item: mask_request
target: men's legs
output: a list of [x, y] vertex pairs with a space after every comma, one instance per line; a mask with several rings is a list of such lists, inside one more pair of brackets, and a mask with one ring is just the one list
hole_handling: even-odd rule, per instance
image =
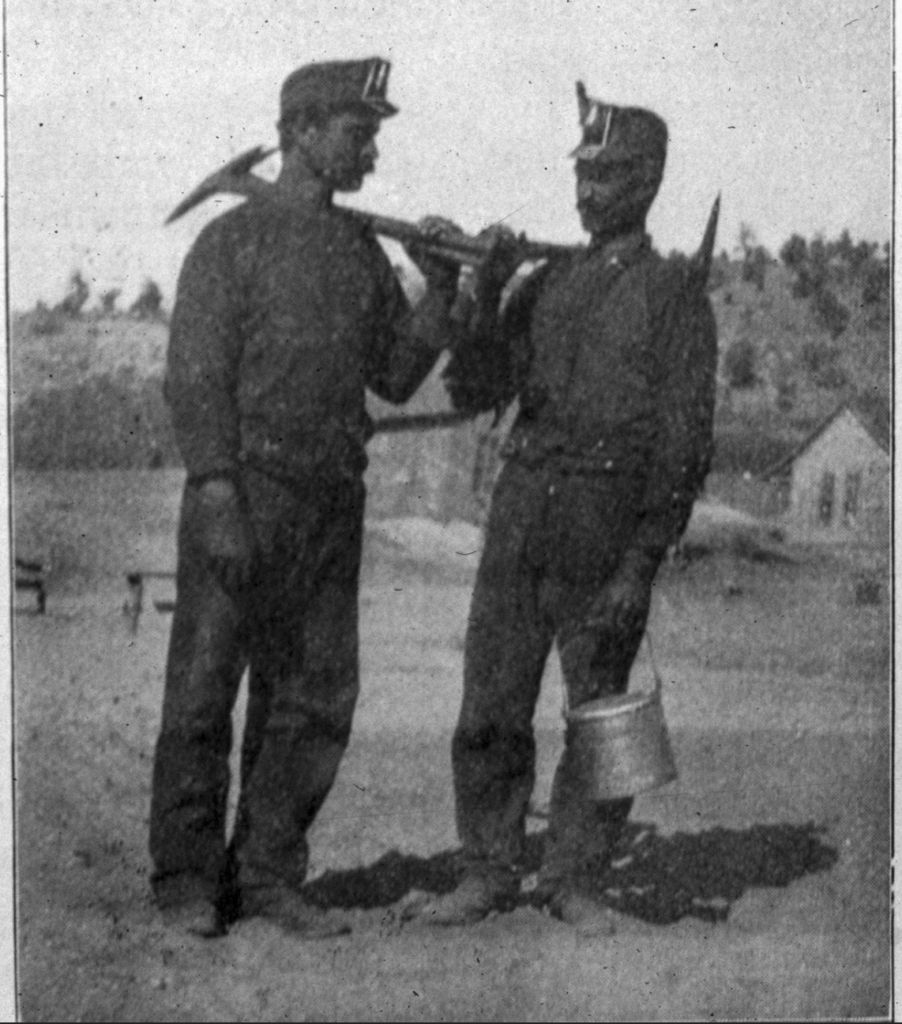
[[[632, 797], [603, 801], [594, 800], [587, 792], [587, 781], [575, 758], [571, 731], [568, 727], [564, 751], [553, 782], [549, 828], [540, 876], [539, 897], [553, 898], [575, 893], [592, 894], [607, 871], [633, 802]], [[559, 637], [562, 667], [570, 707], [601, 697], [623, 693], [627, 689], [631, 667], [641, 642], [648, 616], [647, 600], [643, 611], [626, 631], [610, 623], [603, 623], [587, 628], [581, 626], [578, 619], [563, 625]]]
[[535, 745], [532, 720], [544, 666], [551, 642], [550, 622], [539, 615], [535, 597], [539, 570], [529, 560], [530, 523], [540, 516], [543, 493], [540, 482], [529, 472], [509, 466], [496, 488], [482, 559], [477, 575], [466, 638], [463, 702], [452, 745], [457, 824], [465, 855], [466, 873], [460, 889], [427, 907], [423, 918], [439, 924], [462, 924], [483, 917], [492, 907], [515, 896], [519, 885], [516, 871], [523, 855], [526, 813], [535, 778]]
[[170, 908], [215, 900], [225, 854], [225, 811], [229, 780], [228, 762], [232, 736], [231, 715], [243, 668], [238, 615], [234, 605], [208, 571], [192, 535], [193, 494], [186, 488], [180, 526], [177, 577], [177, 599], [168, 652], [162, 722], [155, 753], [150, 820], [150, 851], [153, 862], [152, 885], [159, 906]]
[[452, 745], [457, 823], [468, 865], [475, 869], [501, 866], [511, 871], [522, 857], [526, 814], [535, 779], [535, 742], [532, 721], [543, 669], [551, 645], [550, 630], [537, 619], [529, 605], [530, 582], [511, 568], [505, 586], [497, 586], [480, 573], [475, 586], [465, 648], [464, 687], [462, 706]]
[[350, 735], [352, 716], [359, 688], [358, 653], [358, 591], [363, 502], [362, 487], [347, 485], [319, 508], [297, 508], [280, 541], [273, 547], [272, 576], [282, 573], [282, 586], [268, 588], [271, 596], [259, 595], [266, 607], [265, 628], [255, 640], [252, 655], [254, 687], [243, 754], [243, 787], [233, 845], [245, 909], [249, 913], [275, 911], [300, 889], [307, 872], [306, 831], [330, 791]]

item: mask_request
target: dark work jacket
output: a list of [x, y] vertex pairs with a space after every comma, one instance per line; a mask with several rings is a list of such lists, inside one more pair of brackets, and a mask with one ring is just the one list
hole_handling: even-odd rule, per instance
[[438, 353], [415, 335], [412, 311], [387, 258], [372, 232], [335, 207], [308, 213], [269, 199], [252, 199], [211, 222], [198, 236], [181, 270], [171, 324], [165, 394], [171, 408], [176, 438], [190, 477], [236, 473], [243, 463], [294, 481], [314, 476], [358, 476], [366, 466], [365, 444], [373, 430], [365, 405], [365, 388], [396, 404], [407, 400], [434, 366]]
[[454, 405], [473, 411], [501, 410], [518, 397], [519, 411], [503, 454], [528, 466], [549, 467], [568, 473], [640, 475], [645, 482], [639, 524], [630, 550], [655, 564], [682, 532], [710, 464], [716, 359], [716, 328], [709, 301], [702, 288], [689, 286], [689, 261], [677, 256], [666, 260], [653, 251], [646, 234], [638, 232], [604, 247], [545, 264], [529, 276], [511, 297], [491, 338], [470, 336], [458, 346], [445, 374]]

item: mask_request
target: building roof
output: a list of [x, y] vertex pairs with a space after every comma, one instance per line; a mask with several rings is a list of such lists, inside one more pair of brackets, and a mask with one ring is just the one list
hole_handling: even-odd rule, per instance
[[886, 452], [890, 452], [892, 428], [890, 407], [880, 398], [876, 396], [870, 398], [860, 397], [850, 404], [850, 410], [882, 449]]
[[890, 450], [891, 432], [891, 415], [889, 407], [879, 398], [860, 397], [855, 399], [843, 401], [792, 451], [785, 457], [762, 473], [762, 478], [767, 479], [784, 475], [789, 471], [794, 462], [810, 448], [815, 442], [844, 412], [848, 411], [860, 424], [879, 447], [888, 454]]

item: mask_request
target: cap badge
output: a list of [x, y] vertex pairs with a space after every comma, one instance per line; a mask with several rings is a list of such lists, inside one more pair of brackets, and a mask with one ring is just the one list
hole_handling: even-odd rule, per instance
[[361, 98], [365, 101], [385, 99], [387, 81], [390, 64], [386, 61], [376, 57], [371, 64], [363, 89]]
[[613, 107], [608, 106], [607, 111], [601, 146], [602, 149], [606, 148], [609, 136], [613, 111]]
[[[594, 100], [589, 107], [582, 123], [584, 129], [591, 129], [595, 127], [601, 115], [601, 109], [602, 105], [598, 102]], [[608, 104], [605, 108], [605, 119], [601, 143], [594, 148], [598, 151], [606, 148], [610, 133], [613, 111], [613, 107]]]

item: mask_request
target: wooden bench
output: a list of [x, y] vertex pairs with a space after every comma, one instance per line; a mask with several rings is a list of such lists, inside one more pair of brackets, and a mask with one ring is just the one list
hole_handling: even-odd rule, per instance
[[36, 598], [36, 612], [43, 615], [46, 611], [46, 591], [44, 571], [44, 566], [40, 563], [29, 561], [16, 556], [15, 561], [15, 589], [34, 591]]
[[[126, 578], [129, 594], [123, 606], [123, 613], [127, 618], [132, 632], [136, 632], [144, 606], [145, 586], [145, 581], [149, 579], [165, 579], [174, 580], [176, 575], [175, 571], [165, 570], [131, 570], [126, 573]], [[154, 600], [154, 607], [161, 613], [171, 612], [174, 608], [174, 601], [166, 600]]]

